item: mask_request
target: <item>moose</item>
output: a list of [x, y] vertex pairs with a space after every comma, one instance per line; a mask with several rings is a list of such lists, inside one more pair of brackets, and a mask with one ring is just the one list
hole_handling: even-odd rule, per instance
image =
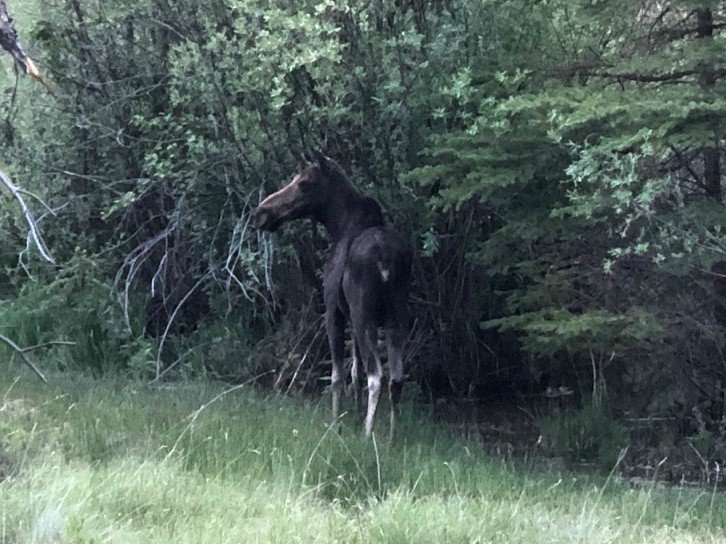
[[390, 435], [394, 434], [396, 413], [403, 386], [403, 353], [409, 330], [408, 299], [411, 272], [412, 250], [407, 240], [394, 228], [386, 225], [381, 208], [377, 201], [358, 192], [340, 166], [330, 158], [316, 153], [285, 187], [263, 199], [254, 213], [253, 224], [258, 229], [274, 231], [284, 223], [300, 218], [309, 218], [322, 224], [332, 239], [330, 254], [323, 273], [323, 291], [325, 307], [325, 323], [332, 359], [331, 385], [333, 421], [337, 421], [346, 377], [343, 371], [346, 320], [350, 321], [353, 334], [353, 354], [351, 372], [351, 387], [356, 405], [361, 406], [361, 363], [367, 375], [368, 401], [365, 422], [365, 436], [371, 435], [383, 380], [383, 368], [377, 347], [379, 328], [385, 329], [389, 371]]

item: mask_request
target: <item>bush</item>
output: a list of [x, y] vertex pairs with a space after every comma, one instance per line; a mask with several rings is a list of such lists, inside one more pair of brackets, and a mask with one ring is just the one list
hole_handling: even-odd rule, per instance
[[51, 347], [48, 359], [60, 369], [88, 369], [96, 376], [115, 371], [127, 371], [139, 376], [147, 375], [153, 364], [153, 342], [143, 336], [142, 326], [137, 322], [126, 323], [122, 310], [111, 295], [111, 287], [93, 278], [87, 268], [89, 263], [82, 259], [77, 259], [52, 281], [46, 284], [26, 283], [16, 298], [0, 302], [0, 320], [2, 332], [13, 339], [21, 346], [35, 346], [54, 341], [66, 341], [74, 344]]

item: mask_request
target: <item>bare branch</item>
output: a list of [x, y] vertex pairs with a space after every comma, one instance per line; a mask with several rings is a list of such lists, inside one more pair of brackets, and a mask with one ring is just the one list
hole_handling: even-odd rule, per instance
[[[28, 207], [23, 197], [23, 193], [28, 194], [42, 203], [41, 199], [35, 195], [22, 190], [13, 184], [8, 176], [4, 172], [0, 171], [0, 180], [8, 189], [12, 195], [19, 203], [24, 214], [27, 223], [29, 227], [29, 234], [32, 238], [34, 243], [42, 257], [47, 261], [51, 263], [56, 263], [51, 255], [43, 239], [34, 216]], [[51, 209], [43, 202], [44, 207], [49, 210]]]
[[156, 365], [156, 374], [159, 378], [161, 371], [161, 358], [163, 349], [167, 336], [177, 314], [180, 309], [197, 288], [203, 284], [208, 279], [211, 274], [210, 271], [197, 281], [180, 301], [170, 316], [167, 324], [160, 339], [157, 352]]
[[[648, 74], [633, 72], [620, 73], [606, 72], [585, 72], [584, 75], [594, 77], [611, 78], [621, 80], [650, 83], [648, 82], [670, 82], [681, 79], [685, 77], [699, 75], [700, 71], [696, 69], [689, 69], [663, 74]], [[726, 76], [726, 68], [722, 68], [713, 71], [713, 77], [716, 79]]]
[[320, 323], [316, 332], [313, 338], [309, 344], [296, 369], [286, 389], [285, 394], [289, 395], [298, 375], [318, 337], [321, 332], [323, 332], [324, 326], [324, 322], [319, 318]]
[[4, 343], [20, 356], [24, 364], [33, 370], [33, 371], [44, 383], [48, 383], [47, 380], [43, 374], [26, 354], [26, 352], [30, 350], [41, 346], [36, 346], [32, 348], [22, 348], [10, 339], [0, 333], [0, 340]]
[[31, 351], [45, 347], [58, 345], [67, 346], [73, 346], [77, 344], [76, 342], [62, 341], [49, 341], [43, 343], [28, 347], [22, 349], [23, 352], [27, 352]]
[[[156, 246], [162, 241], [166, 244], [169, 236], [174, 232], [177, 226], [176, 222], [173, 222], [157, 235], [139, 245], [127, 255], [114, 280], [114, 288], [118, 289], [121, 282], [124, 282], [123, 294], [118, 296], [123, 307], [126, 324], [130, 331], [131, 325], [129, 314], [130, 293], [132, 285], [136, 276], [140, 271], [143, 264], [151, 257]], [[152, 280], [152, 296], [154, 294], [156, 279], [159, 272], [158, 269]], [[164, 258], [158, 268], [166, 265]]]

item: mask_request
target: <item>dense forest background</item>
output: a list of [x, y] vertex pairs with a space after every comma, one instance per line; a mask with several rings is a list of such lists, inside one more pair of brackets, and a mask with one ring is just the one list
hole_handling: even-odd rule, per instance
[[43, 262], [27, 242], [22, 210], [0, 194], [0, 331], [24, 346], [66, 339], [76, 345], [52, 347], [44, 364], [101, 373], [126, 371], [151, 379], [205, 375], [238, 382], [255, 378], [279, 391], [321, 389], [327, 372], [319, 273], [325, 254], [324, 234], [309, 223], [290, 227], [275, 237], [256, 233], [248, 223], [259, 198], [293, 176], [302, 150], [320, 149], [342, 164], [361, 191], [379, 199], [390, 221], [409, 234], [416, 247], [412, 308], [416, 319], [408, 353], [409, 395], [438, 397], [518, 398], [573, 390], [577, 405], [613, 416], [675, 418], [680, 435], [699, 433], [726, 452], [726, 211], [723, 198], [724, 118], [726, 114], [726, 7], [717, 1], [593, 0], [373, 0], [368, 2], [229, 0], [41, 0], [33, 21], [17, 19], [23, 40], [52, 91], [15, 76], [8, 56], [0, 60], [0, 167], [20, 186], [43, 199], [32, 206], [57, 264]]

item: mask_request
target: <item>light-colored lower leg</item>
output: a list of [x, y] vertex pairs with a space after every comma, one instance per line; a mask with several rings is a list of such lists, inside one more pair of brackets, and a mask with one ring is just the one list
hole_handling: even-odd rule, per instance
[[365, 421], [365, 436], [370, 437], [372, 433], [376, 410], [380, 394], [382, 374], [382, 370], [379, 362], [377, 365], [378, 371], [368, 376], [368, 400], [367, 413]]
[[361, 376], [361, 362], [359, 354], [355, 353], [355, 348], [351, 368], [351, 383], [350, 387], [352, 392], [356, 409], [360, 410], [361, 406], [361, 384], [360, 380]]

